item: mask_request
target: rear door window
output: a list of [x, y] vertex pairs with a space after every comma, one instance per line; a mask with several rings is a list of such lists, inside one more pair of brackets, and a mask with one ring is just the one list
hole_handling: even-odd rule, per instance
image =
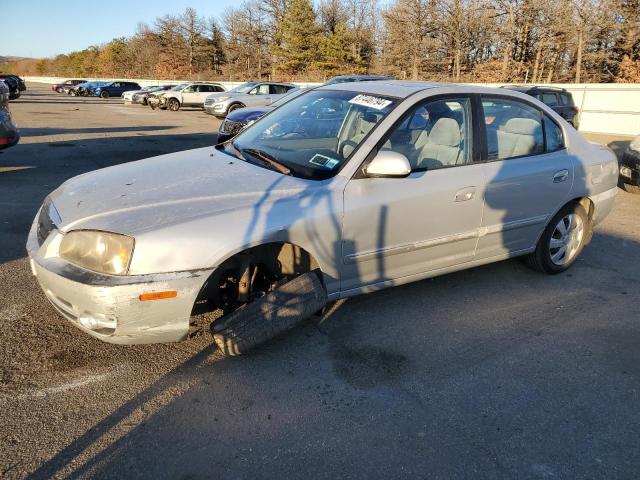
[[563, 149], [565, 147], [564, 144], [563, 134], [561, 129], [555, 122], [545, 115], [544, 116], [544, 127], [546, 147], [546, 152], [551, 152]]
[[525, 103], [515, 100], [500, 98], [482, 98], [482, 105], [484, 114], [488, 160], [503, 160], [511, 158], [545, 153], [541, 111]]

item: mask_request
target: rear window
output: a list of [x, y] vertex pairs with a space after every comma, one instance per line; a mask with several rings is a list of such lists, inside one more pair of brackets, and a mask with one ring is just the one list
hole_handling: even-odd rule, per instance
[[565, 93], [561, 93], [560, 96], [561, 100], [563, 105], [568, 106], [573, 106], [573, 101], [571, 95]]

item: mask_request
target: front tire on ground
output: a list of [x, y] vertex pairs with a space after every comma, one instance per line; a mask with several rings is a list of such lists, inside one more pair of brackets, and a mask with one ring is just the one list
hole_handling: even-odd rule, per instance
[[232, 112], [236, 110], [241, 108], [245, 108], [245, 105], [240, 103], [234, 103], [228, 107], [227, 114], [227, 115]]
[[109, 93], [107, 92], [101, 92], [100, 97], [104, 99], [110, 98], [109, 97]]
[[564, 206], [553, 218], [549, 223], [539, 240], [535, 251], [526, 257], [527, 264], [532, 268], [543, 273], [552, 274], [560, 273], [568, 269], [575, 261], [583, 249], [591, 235], [591, 227], [589, 217], [583, 206], [577, 203], [571, 203]]
[[168, 101], [168, 109], [172, 111], [178, 111], [180, 108], [180, 104], [178, 100], [174, 98], [170, 98]]
[[327, 293], [317, 273], [312, 271], [301, 275], [278, 287], [264, 296], [245, 305], [215, 322], [211, 326], [211, 330], [215, 343], [225, 355], [234, 356], [243, 354], [252, 348], [285, 332], [323, 308], [327, 301]]

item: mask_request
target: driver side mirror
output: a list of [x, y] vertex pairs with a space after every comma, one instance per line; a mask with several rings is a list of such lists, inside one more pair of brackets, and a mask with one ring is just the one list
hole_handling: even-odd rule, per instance
[[403, 178], [408, 176], [411, 172], [411, 166], [406, 156], [400, 153], [392, 151], [379, 151], [370, 163], [365, 167], [365, 173], [367, 177], [384, 178]]

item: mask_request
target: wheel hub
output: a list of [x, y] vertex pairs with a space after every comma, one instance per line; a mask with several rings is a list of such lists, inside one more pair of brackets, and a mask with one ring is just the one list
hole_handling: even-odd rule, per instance
[[565, 265], [574, 259], [581, 245], [584, 234], [584, 223], [581, 217], [575, 214], [568, 214], [559, 221], [556, 226], [550, 240], [549, 249], [551, 260], [555, 265], [561, 266]]

